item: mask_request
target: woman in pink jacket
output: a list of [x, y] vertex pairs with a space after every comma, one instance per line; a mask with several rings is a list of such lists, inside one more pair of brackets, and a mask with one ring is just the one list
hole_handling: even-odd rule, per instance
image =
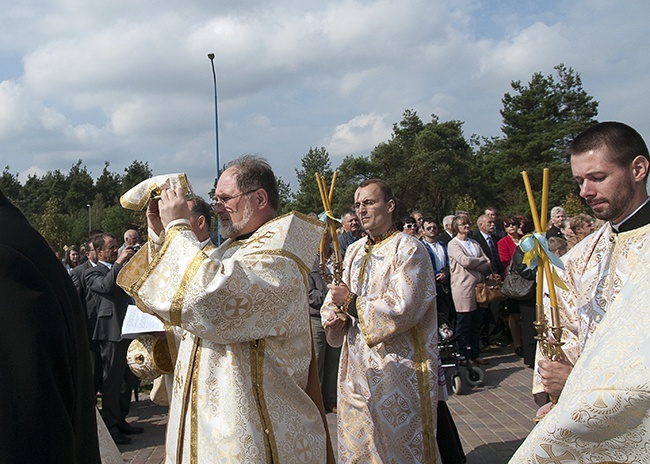
[[480, 333], [482, 318], [482, 312], [478, 310], [475, 294], [475, 288], [477, 284], [483, 281], [485, 276], [491, 273], [490, 260], [483, 252], [479, 244], [468, 237], [471, 230], [468, 216], [456, 216], [452, 223], [452, 232], [456, 235], [449, 243], [448, 248], [451, 276], [451, 284], [452, 296], [457, 312], [456, 330], [461, 353], [466, 355], [466, 359], [481, 365], [488, 364], [489, 362], [480, 357]]

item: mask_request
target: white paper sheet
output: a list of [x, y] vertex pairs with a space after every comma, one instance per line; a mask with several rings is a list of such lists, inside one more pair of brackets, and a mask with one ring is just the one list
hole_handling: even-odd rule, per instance
[[159, 319], [152, 315], [143, 312], [134, 305], [128, 305], [122, 328], [122, 336], [125, 338], [134, 338], [140, 334], [155, 332], [164, 332], [164, 325]]

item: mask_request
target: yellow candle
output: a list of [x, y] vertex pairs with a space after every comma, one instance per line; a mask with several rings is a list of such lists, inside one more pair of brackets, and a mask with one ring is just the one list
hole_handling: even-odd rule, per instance
[[548, 208], [549, 177], [549, 169], [544, 167], [543, 172], [542, 197], [541, 203], [540, 222], [541, 230], [538, 231], [544, 234], [547, 220]]
[[[537, 284], [536, 291], [536, 321], [541, 323], [543, 314], [542, 310], [543, 290], [544, 275], [542, 258], [538, 256]], [[540, 221], [536, 207], [535, 201], [527, 172], [522, 170], [522, 175], [533, 221], [536, 232], [540, 232], [541, 228]]]
[[531, 210], [531, 214], [535, 230], [539, 232], [541, 230], [539, 218], [533, 194], [528, 175], [526, 171], [521, 172], [523, 178], [529, 204]]

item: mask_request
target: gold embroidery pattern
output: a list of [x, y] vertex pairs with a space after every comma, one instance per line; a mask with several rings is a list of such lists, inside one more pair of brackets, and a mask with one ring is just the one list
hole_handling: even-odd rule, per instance
[[201, 359], [202, 347], [202, 340], [197, 338], [197, 348], [194, 360], [192, 361], [193, 367], [192, 371], [191, 392], [191, 410], [190, 443], [190, 460], [191, 464], [199, 464], [198, 453], [198, 412], [197, 408], [198, 404], [199, 374], [199, 367]]
[[424, 448], [424, 463], [429, 464], [435, 464], [436, 461], [437, 447], [433, 417], [433, 406], [431, 403], [431, 386], [429, 382], [429, 372], [427, 356], [422, 328], [420, 324], [416, 324], [412, 330], [413, 334], [415, 350], [415, 358], [418, 380], [422, 421], [422, 436]]
[[183, 277], [180, 285], [177, 291], [174, 295], [170, 309], [170, 324], [176, 326], [181, 326], [181, 320], [182, 306], [191, 283], [203, 262], [207, 256], [203, 251], [199, 251], [189, 265]]
[[279, 463], [276, 445], [272, 426], [264, 396], [263, 372], [264, 362], [264, 352], [265, 340], [256, 340], [250, 342], [250, 352], [251, 358], [250, 362], [251, 368], [251, 378], [253, 390], [264, 436], [264, 441], [266, 450], [267, 462], [270, 464]]
[[[647, 283], [650, 266], [650, 227], [646, 226], [637, 230], [619, 234], [614, 241], [606, 240], [614, 248], [611, 252], [611, 261], [617, 261], [615, 268], [606, 260], [607, 269], [616, 280], [605, 285], [600, 281], [600, 292], [614, 291], [617, 295], [609, 305], [605, 316], [592, 333], [568, 379], [558, 403], [533, 430], [511, 460], [512, 464], [548, 462], [560, 462], [559, 456], [564, 456], [582, 464], [610, 462], [647, 462], [650, 437], [650, 360], [648, 355], [650, 344], [650, 318], [648, 314], [650, 287]], [[605, 275], [602, 271], [592, 278]]]
[[[181, 412], [180, 416], [181, 420], [178, 431], [177, 446], [177, 452], [175, 462], [179, 464], [183, 462], [183, 447], [185, 432], [185, 428], [187, 413], [187, 409], [192, 406], [190, 405], [191, 397], [191, 390], [194, 378], [196, 357], [200, 344], [200, 340], [198, 337], [194, 337], [193, 346], [187, 368], [187, 372], [183, 380], [177, 371], [175, 378], [174, 386], [174, 390], [184, 383], [184, 390], [181, 397], [182, 401]], [[170, 433], [169, 429], [166, 433]]]
[[[397, 233], [371, 248], [368, 254], [365, 238], [350, 245], [346, 254], [343, 279], [357, 295], [357, 310], [360, 318], [351, 318], [344, 332], [328, 333], [328, 343], [342, 346], [339, 375], [338, 440], [340, 462], [380, 463], [385, 462], [435, 462], [439, 453], [434, 443], [436, 426], [436, 409], [438, 397], [438, 370], [430, 368], [438, 363], [436, 322], [435, 283], [429, 256], [422, 244], [412, 237]], [[327, 295], [321, 313], [325, 318], [335, 306]], [[415, 336], [414, 328], [420, 326], [419, 339]]]
[[[250, 246], [255, 237], [235, 242], [228, 240], [216, 250], [204, 249], [207, 257], [192, 278], [182, 302], [183, 339], [179, 344], [166, 444], [168, 462], [187, 462], [194, 453], [200, 461], [266, 462], [270, 458], [274, 462], [307, 464], [324, 463], [326, 458], [325, 429], [317, 408], [304, 392], [307, 384], [312, 345], [310, 336], [306, 276], [300, 264], [309, 262], [317, 251], [322, 229], [292, 214], [263, 225], [258, 232], [265, 239], [263, 249]], [[190, 230], [174, 232], [165, 238], [173, 242], [165, 251], [139, 292], [142, 301], [166, 320], [170, 319], [171, 304], [196, 255], [198, 243]], [[257, 376], [263, 380], [262, 411], [258, 416], [272, 422], [272, 442], [265, 437], [260, 420], [254, 415], [258, 406], [251, 379], [252, 367], [258, 368]], [[264, 339], [259, 366], [251, 366], [250, 340]], [[200, 360], [194, 346], [195, 339], [201, 339]]]

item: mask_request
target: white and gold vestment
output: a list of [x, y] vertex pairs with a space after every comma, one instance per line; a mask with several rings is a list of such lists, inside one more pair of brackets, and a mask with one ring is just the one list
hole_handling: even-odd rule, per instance
[[[346, 252], [343, 279], [357, 296], [356, 307], [359, 318], [350, 317], [345, 331], [328, 331], [328, 341], [334, 346], [342, 346], [339, 371], [338, 426], [338, 463], [434, 463], [439, 461], [435, 438], [438, 394], [438, 363], [436, 289], [433, 268], [427, 251], [417, 239], [399, 232], [373, 246], [369, 246], [367, 238], [363, 238], [350, 245]], [[328, 294], [321, 310], [322, 320], [326, 320], [335, 307]]]
[[[636, 265], [640, 253], [650, 239], [650, 225], [615, 234], [609, 222], [574, 246], [562, 259], [565, 265], [565, 270], [555, 269], [566, 285], [566, 290], [556, 286], [560, 322], [563, 327], [562, 348], [568, 360], [575, 364], [586, 344], [626, 282], [629, 275]], [[538, 393], [543, 391], [536, 364], [533, 386], [533, 393]], [[548, 297], [545, 301], [546, 318], [550, 321], [550, 312], [548, 306]], [[537, 360], [543, 359], [538, 349]]]
[[289, 214], [267, 222], [248, 239], [237, 241], [227, 240], [217, 249], [204, 252], [188, 224], [175, 225], [167, 229], [163, 245], [149, 257], [143, 252], [138, 253], [122, 271], [120, 283], [134, 298], [139, 308], [155, 314], [167, 323], [184, 329], [178, 352], [166, 440], [166, 463], [234, 462], [277, 463], [325, 463], [327, 450], [325, 427], [317, 406], [306, 392], [312, 348], [308, 303], [307, 276], [322, 233], [322, 223], [298, 214]]
[[568, 379], [557, 404], [535, 427], [511, 460], [511, 464], [534, 463], [564, 464], [603, 463], [650, 463], [650, 285], [650, 241], [637, 234], [648, 234], [650, 225], [613, 236], [610, 272], [597, 293], [604, 298], [610, 298], [606, 314], [590, 335]]

